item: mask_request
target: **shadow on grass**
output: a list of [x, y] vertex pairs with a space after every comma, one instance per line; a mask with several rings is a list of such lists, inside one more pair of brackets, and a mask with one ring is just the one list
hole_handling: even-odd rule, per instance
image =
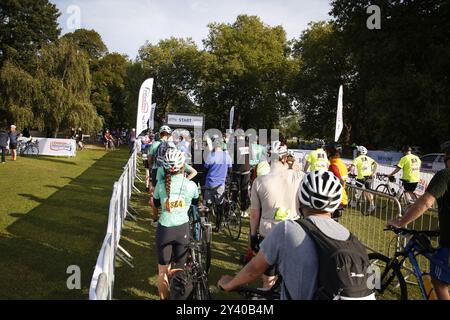
[[36, 161], [43, 161], [55, 163], [71, 165], [75, 165], [76, 167], [77, 163], [76, 162], [68, 160], [71, 158], [62, 158], [60, 159], [53, 157], [40, 156], [35, 158]]
[[[99, 250], [106, 232], [109, 203], [111, 196], [113, 184], [119, 177], [128, 158], [128, 152], [107, 154], [63, 188], [54, 186], [58, 191], [45, 200], [32, 194], [20, 194], [26, 199], [38, 202], [39, 206], [29, 212], [11, 214], [19, 219], [7, 228], [10, 235], [6, 237], [0, 237], [0, 299], [87, 299], [88, 289]], [[66, 272], [67, 266], [76, 265], [81, 268], [81, 278], [82, 290], [71, 291], [67, 289], [66, 282], [69, 276]]]

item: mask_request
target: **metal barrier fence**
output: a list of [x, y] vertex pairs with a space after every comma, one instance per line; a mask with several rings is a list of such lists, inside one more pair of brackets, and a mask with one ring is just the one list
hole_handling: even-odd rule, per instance
[[[115, 267], [116, 256], [131, 267], [133, 267], [132, 261], [133, 257], [125, 250], [120, 245], [121, 234], [125, 219], [128, 217], [136, 221], [135, 212], [130, 206], [130, 201], [133, 188], [138, 191], [134, 185], [137, 174], [136, 168], [137, 156], [137, 147], [125, 167], [123, 172], [118, 181], [114, 183], [113, 191], [109, 206], [109, 210], [107, 232], [98, 257], [90, 285], [89, 296], [89, 300], [112, 300], [113, 296]], [[133, 215], [130, 211], [133, 211]]]
[[[349, 205], [340, 221], [345, 226], [367, 247], [369, 251], [377, 252], [389, 257], [393, 256], [396, 250], [401, 250], [408, 240], [401, 236], [396, 236], [393, 232], [385, 231], [388, 221], [396, 218], [404, 213], [408, 209], [409, 205], [403, 206], [396, 197], [371, 190], [349, 183], [346, 188], [349, 199]], [[420, 218], [406, 227], [415, 230], [439, 230], [438, 214], [436, 209], [430, 209]], [[418, 261], [422, 270], [429, 270], [428, 261], [424, 258], [418, 256]], [[371, 198], [375, 207], [373, 211], [369, 211]], [[436, 239], [432, 239], [432, 243], [436, 248], [437, 244]]]

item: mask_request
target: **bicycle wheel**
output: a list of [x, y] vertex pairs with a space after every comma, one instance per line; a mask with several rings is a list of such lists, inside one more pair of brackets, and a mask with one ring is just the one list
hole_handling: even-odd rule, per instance
[[206, 234], [206, 228], [202, 228], [201, 239], [202, 244], [201, 248], [202, 252], [201, 256], [202, 258], [201, 262], [202, 266], [207, 274], [209, 274], [211, 265], [211, 242]]
[[[383, 210], [384, 209], [387, 207], [388, 207], [390, 200], [384, 197], [380, 196], [376, 196], [375, 201], [377, 207]], [[382, 193], [388, 196], [391, 196], [391, 194], [388, 186], [384, 184], [380, 184], [376, 189], [375, 191], [381, 193]]]
[[39, 151], [38, 147], [34, 146], [33, 146], [29, 149], [31, 149], [30, 151], [30, 155], [33, 156], [37, 156], [39, 155]]
[[[380, 287], [375, 288], [376, 292], [376, 296], [377, 300], [407, 300], [408, 296], [407, 290], [407, 286], [404, 278], [398, 265], [390, 265], [392, 260], [382, 254], [376, 253], [370, 253], [369, 256], [370, 265], [374, 268], [379, 268], [381, 278], [379, 282]], [[389, 266], [387, 270], [386, 268]]]
[[226, 222], [229, 236], [234, 240], [239, 240], [241, 234], [242, 224], [242, 220], [241, 213], [237, 204], [233, 202], [230, 205], [226, 214], [227, 217]]

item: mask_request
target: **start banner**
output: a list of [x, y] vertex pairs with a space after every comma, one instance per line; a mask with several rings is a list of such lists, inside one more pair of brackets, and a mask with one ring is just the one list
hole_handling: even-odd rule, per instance
[[42, 155], [53, 156], [72, 157], [76, 157], [76, 141], [72, 139], [60, 139], [38, 138], [33, 138], [33, 140], [38, 140], [39, 144], [39, 154]]

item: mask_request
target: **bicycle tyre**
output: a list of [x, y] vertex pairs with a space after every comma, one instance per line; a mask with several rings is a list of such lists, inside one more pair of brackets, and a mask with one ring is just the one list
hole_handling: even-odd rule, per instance
[[[375, 288], [377, 300], [408, 300], [408, 295], [406, 282], [402, 274], [399, 266], [394, 265], [390, 267], [388, 274], [381, 278], [381, 288]], [[369, 253], [369, 260], [370, 264], [379, 267], [381, 272], [380, 274], [381, 276], [385, 273], [386, 267], [391, 261], [391, 259], [381, 254], [377, 253]], [[388, 283], [384, 282], [389, 274], [390, 279], [389, 279]]]
[[[385, 194], [388, 196], [392, 196], [391, 195], [389, 188], [386, 184], [381, 184], [374, 190], [377, 192]], [[388, 206], [389, 200], [382, 201], [383, 197], [378, 197], [382, 200], [377, 201], [377, 199], [375, 199], [375, 203], [380, 203], [380, 205], [377, 204], [378, 207], [383, 210], [384, 209]]]
[[36, 146], [32, 146], [31, 149], [31, 155], [34, 156], [38, 156], [39, 154], [39, 150]]
[[227, 216], [227, 225], [228, 233], [229, 237], [233, 240], [239, 240], [241, 234], [242, 228], [242, 219], [241, 214], [239, 208], [237, 204], [234, 204], [229, 206]]

